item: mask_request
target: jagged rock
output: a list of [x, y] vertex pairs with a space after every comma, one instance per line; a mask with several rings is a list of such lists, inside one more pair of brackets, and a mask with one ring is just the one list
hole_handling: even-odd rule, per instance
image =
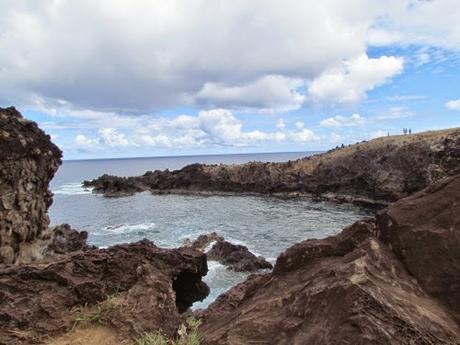
[[92, 187], [94, 192], [99, 192], [97, 191], [103, 190], [105, 196], [110, 197], [116, 197], [129, 196], [134, 194], [138, 192], [142, 192], [148, 189], [140, 183], [134, 179], [130, 178], [113, 176], [112, 175], [104, 174], [98, 180], [88, 181], [83, 181], [82, 184], [83, 187]]
[[47, 211], [52, 201], [52, 194], [48, 189], [48, 185], [61, 162], [62, 154], [58, 147], [51, 143], [50, 137], [38, 128], [37, 124], [25, 119], [16, 109], [12, 108], [0, 108], [0, 263], [13, 263], [20, 254], [22, 246], [34, 241], [38, 237], [48, 228], [49, 222]]
[[265, 258], [261, 256], [256, 256], [248, 250], [247, 246], [235, 245], [227, 241], [217, 241], [207, 253], [208, 259], [217, 261], [226, 266], [232, 270], [240, 272], [250, 272], [262, 269], [269, 269], [273, 268], [272, 264], [265, 260]]
[[184, 245], [198, 250], [203, 251], [212, 243], [215, 242], [219, 242], [224, 240], [224, 237], [220, 236], [215, 232], [211, 232], [213, 233], [199, 235], [197, 239], [191, 242], [188, 238], [184, 243]]
[[24, 264], [33, 262], [46, 260], [49, 261], [56, 259], [55, 256], [82, 250], [94, 249], [97, 248], [86, 244], [88, 233], [85, 231], [79, 231], [72, 229], [70, 225], [66, 224], [62, 224], [48, 229], [42, 232], [32, 241], [26, 242], [21, 245], [21, 249], [16, 258], [14, 264]]
[[94, 186], [93, 192], [109, 196], [130, 195], [138, 191], [147, 191], [166, 193], [254, 193], [270, 195], [296, 196], [305, 195], [340, 201], [346, 201], [376, 205], [385, 205], [422, 189], [444, 177], [460, 173], [460, 128], [428, 132], [406, 136], [383, 137], [294, 161], [283, 163], [270, 163], [252, 162], [240, 165], [211, 165], [193, 164], [176, 171], [150, 171], [141, 176], [125, 178], [104, 175], [95, 180], [83, 182], [85, 186]]
[[427, 292], [444, 302], [446, 306], [450, 308], [460, 323], [460, 175], [445, 179], [412, 196], [399, 200], [377, 214], [377, 219], [380, 231], [379, 238], [390, 246], [408, 270], [420, 283]]
[[146, 240], [131, 244], [119, 245], [106, 249], [95, 249], [61, 256], [58, 260], [45, 264], [34, 264], [3, 267], [0, 272], [0, 344], [10, 344], [29, 343], [69, 331], [77, 315], [73, 311], [77, 306], [94, 305], [112, 295], [117, 301], [106, 322], [126, 337], [133, 338], [141, 335], [145, 332], [160, 329], [169, 336], [174, 335], [181, 322], [181, 315], [194, 301], [204, 299], [209, 292], [209, 288], [200, 280], [207, 272], [206, 255], [191, 248], [163, 249]]
[[460, 334], [459, 326], [438, 302], [428, 296], [389, 249], [372, 235], [377, 230], [371, 221], [357, 222], [339, 235], [322, 240], [308, 240], [291, 247], [279, 257], [272, 273], [261, 275], [252, 275], [244, 282], [234, 287], [222, 295], [201, 314], [203, 324], [200, 330], [204, 337], [204, 345], [268, 344], [363, 345], [400, 345], [407, 344], [428, 345], [459, 344]]

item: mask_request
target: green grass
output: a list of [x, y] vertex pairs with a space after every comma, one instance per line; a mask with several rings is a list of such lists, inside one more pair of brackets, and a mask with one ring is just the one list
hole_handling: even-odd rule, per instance
[[159, 331], [151, 332], [147, 333], [142, 337], [136, 340], [135, 345], [200, 345], [202, 338], [198, 331], [201, 321], [197, 320], [191, 318], [187, 320], [187, 323], [181, 325], [178, 331], [178, 337], [175, 339], [169, 339]]
[[117, 300], [114, 296], [110, 296], [105, 300], [98, 303], [95, 307], [91, 308], [84, 306], [77, 309], [78, 314], [74, 321], [73, 325], [72, 330], [76, 328], [77, 326], [82, 325], [95, 324], [102, 325], [106, 323], [108, 315], [111, 311], [115, 310], [118, 306]]

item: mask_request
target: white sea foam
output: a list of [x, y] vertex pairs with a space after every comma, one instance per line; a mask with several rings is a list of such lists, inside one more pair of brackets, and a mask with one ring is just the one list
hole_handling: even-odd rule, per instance
[[80, 183], [68, 183], [58, 186], [57, 188], [52, 190], [53, 193], [57, 195], [74, 195], [91, 194], [92, 192], [92, 188], [83, 188]]
[[103, 229], [105, 232], [116, 233], [130, 233], [142, 231], [146, 231], [154, 229], [156, 226], [156, 224], [152, 222], [148, 222], [150, 223], [130, 224], [116, 224], [104, 227]]

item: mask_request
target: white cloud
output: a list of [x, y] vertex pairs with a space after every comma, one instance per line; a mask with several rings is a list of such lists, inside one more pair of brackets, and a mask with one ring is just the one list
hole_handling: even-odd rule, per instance
[[450, 110], [460, 110], [460, 99], [456, 99], [458, 100], [451, 100], [447, 102], [446, 102], [445, 106]]
[[358, 114], [353, 114], [349, 117], [338, 115], [334, 117], [327, 118], [321, 121], [320, 125], [324, 127], [346, 127], [359, 126], [364, 125], [365, 121], [365, 118]]
[[100, 140], [102, 144], [113, 148], [116, 147], [125, 147], [129, 145], [129, 143], [127, 139], [125, 139], [125, 135], [121, 133], [118, 133], [116, 129], [112, 128], [103, 128], [98, 131], [98, 132]]
[[77, 134], [71, 146], [72, 149], [76, 149], [79, 152], [94, 152], [99, 150], [100, 149], [98, 141], [93, 139], [87, 138], [85, 135], [81, 134]]
[[[0, 83], [9, 87], [0, 89], [0, 103], [29, 104], [33, 95], [58, 102], [69, 102], [78, 108], [117, 113], [143, 113], [168, 107], [195, 104], [211, 107], [244, 108], [277, 111], [296, 109], [302, 105], [307, 95], [304, 87], [312, 81], [311, 94], [322, 101], [354, 101], [363, 97], [364, 93], [386, 81], [402, 69], [402, 59], [395, 57], [368, 58], [366, 52], [371, 37], [380, 42], [420, 42], [459, 48], [458, 2], [443, 0], [430, 2], [361, 0], [355, 1], [330, 0], [326, 1], [268, 0], [241, 1], [162, 1], [139, 0], [134, 3], [122, 0], [105, 1], [101, 0], [60, 1], [50, 0], [3, 0], [0, 5], [0, 51], [9, 53], [0, 55]], [[426, 25], [433, 29], [436, 35], [427, 35]]]
[[318, 101], [330, 101], [339, 103], [356, 102], [360, 100], [365, 96], [366, 92], [384, 83], [392, 77], [402, 72], [403, 68], [403, 58], [390, 56], [384, 56], [377, 58], [369, 58], [365, 53], [358, 57], [344, 61], [341, 67], [328, 70], [312, 82], [308, 89], [313, 98]]
[[395, 107], [391, 107], [388, 109], [382, 114], [376, 116], [372, 119], [379, 120], [388, 120], [404, 118], [411, 117], [416, 115], [413, 111], [408, 108], [404, 106], [399, 106]]
[[297, 91], [300, 87], [304, 86], [304, 82], [300, 79], [287, 78], [282, 76], [268, 75], [257, 80], [243, 85], [228, 86], [221, 83], [215, 83], [207, 82], [197, 94], [195, 98], [198, 102], [211, 105], [221, 105], [229, 107], [236, 105], [241, 108], [258, 109], [268, 111], [285, 111], [300, 108], [305, 100], [305, 95]]
[[303, 123], [297, 123], [294, 129], [288, 129], [282, 118], [278, 119], [275, 131], [266, 131], [256, 130], [250, 131], [244, 130], [242, 121], [237, 118], [230, 109], [212, 109], [200, 111], [197, 116], [181, 115], [171, 118], [160, 117], [154, 118], [139, 117], [134, 127], [129, 129], [133, 134], [127, 135], [114, 128], [103, 128], [97, 131], [98, 135], [94, 138], [89, 138], [81, 134], [77, 135], [73, 145], [80, 150], [93, 151], [103, 148], [118, 149], [128, 148], [134, 146], [142, 146], [170, 148], [174, 149], [219, 146], [254, 146], [273, 143], [284, 144], [298, 144], [319, 140], [313, 131], [305, 127]]

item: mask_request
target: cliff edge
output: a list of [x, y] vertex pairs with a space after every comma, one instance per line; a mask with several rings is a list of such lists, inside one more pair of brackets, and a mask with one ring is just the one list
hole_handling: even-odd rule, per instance
[[49, 136], [39, 129], [36, 123], [25, 119], [14, 107], [0, 109], [0, 244], [0, 263], [14, 263], [28, 243], [32, 242], [48, 229], [49, 221], [47, 211], [52, 202], [52, 194], [47, 187], [61, 163], [62, 151], [52, 143]]

